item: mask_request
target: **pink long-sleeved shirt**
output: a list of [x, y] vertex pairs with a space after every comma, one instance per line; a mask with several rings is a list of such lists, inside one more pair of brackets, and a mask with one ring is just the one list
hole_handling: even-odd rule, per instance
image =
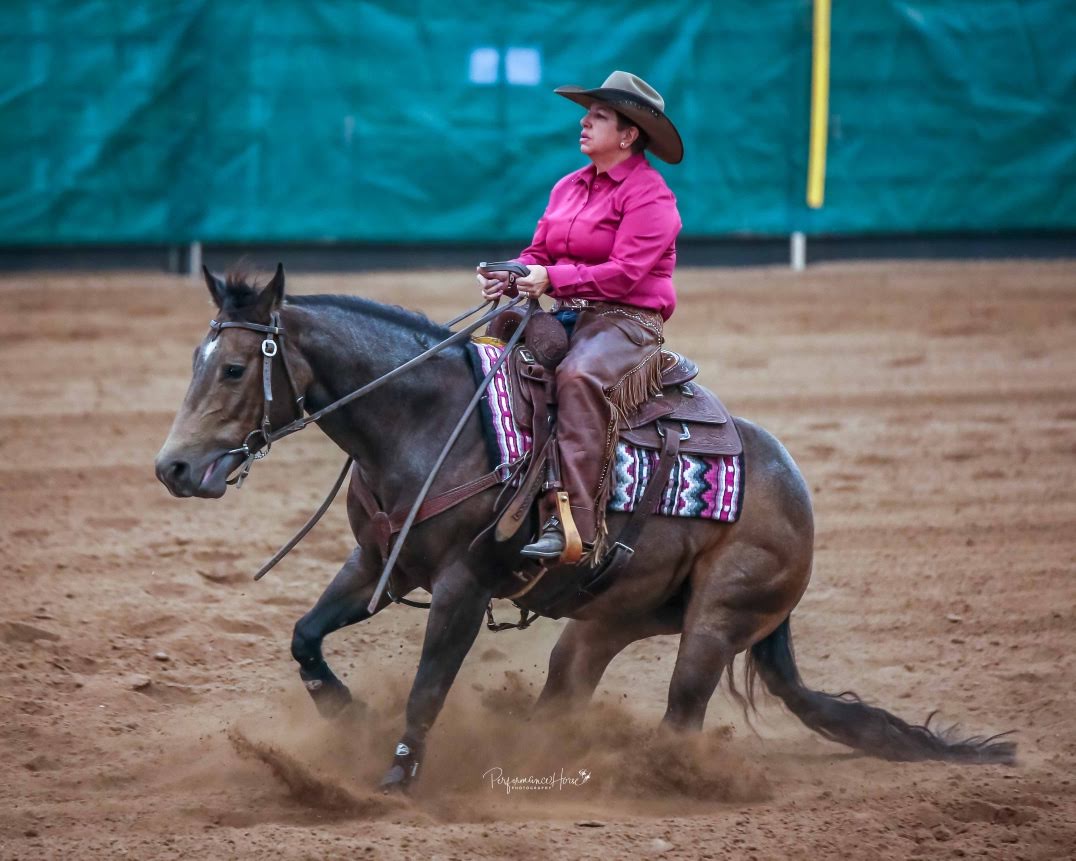
[[640, 152], [598, 176], [593, 164], [565, 176], [554, 187], [545, 213], [539, 221], [532, 242], [517, 258], [521, 263], [546, 265], [550, 280], [550, 294], [556, 298], [579, 298], [613, 302], [656, 310], [667, 320], [677, 304], [672, 278], [676, 257], [675, 240], [682, 226], [675, 198], [662, 177]]

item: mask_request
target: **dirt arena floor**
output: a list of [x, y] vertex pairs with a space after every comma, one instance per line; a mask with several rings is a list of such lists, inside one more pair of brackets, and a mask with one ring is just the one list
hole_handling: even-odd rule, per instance
[[[372, 791], [391, 755], [426, 622], [423, 611], [400, 606], [327, 640], [328, 660], [371, 707], [367, 718], [320, 721], [288, 655], [292, 624], [313, 602], [352, 547], [341, 505], [283, 565], [255, 585], [249, 575], [307, 518], [331, 482], [343, 458], [315, 429], [282, 443], [242, 489], [217, 501], [172, 499], [154, 478], [152, 462], [188, 383], [191, 353], [213, 311], [201, 283], [156, 274], [3, 276], [0, 287], [0, 858], [515, 858], [949, 858], [1062, 859], [1076, 853], [1076, 263], [883, 263], [818, 265], [800, 276], [781, 269], [682, 271], [670, 342], [694, 357], [734, 412], [762, 423], [783, 440], [807, 476], [816, 505], [817, 549], [813, 583], [792, 619], [801, 669], [808, 685], [833, 692], [849, 689], [917, 723], [933, 710], [973, 735], [1016, 729], [1020, 761], [1015, 767], [888, 763], [859, 756], [812, 734], [767, 696], [749, 725], [727, 691], [716, 695], [701, 739], [679, 742], [655, 732], [678, 642], [671, 636], [635, 644], [613, 662], [590, 713], [568, 725], [536, 726], [525, 721], [562, 623], [542, 621], [526, 632], [481, 633], [433, 733], [422, 785], [409, 802]], [[474, 301], [469, 274], [454, 272], [292, 277], [295, 292], [348, 292], [404, 304], [442, 320]], [[490, 769], [507, 777], [591, 774], [590, 780], [508, 793]]]

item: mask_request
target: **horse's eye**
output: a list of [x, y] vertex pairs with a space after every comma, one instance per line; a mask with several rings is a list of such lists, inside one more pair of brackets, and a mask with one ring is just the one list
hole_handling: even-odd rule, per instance
[[245, 370], [243, 365], [230, 364], [224, 366], [222, 369], [222, 374], [225, 379], [237, 379], [241, 378]]

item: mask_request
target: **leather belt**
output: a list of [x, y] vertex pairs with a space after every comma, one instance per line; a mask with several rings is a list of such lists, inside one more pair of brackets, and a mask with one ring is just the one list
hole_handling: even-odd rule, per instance
[[555, 299], [551, 307], [553, 312], [565, 310], [587, 310], [594, 314], [601, 316], [611, 315], [619, 315], [633, 320], [653, 333], [660, 344], [664, 344], [663, 327], [664, 322], [660, 313], [653, 309], [604, 301], [575, 298]]
[[576, 298], [568, 298], [564, 299], [557, 299], [552, 302], [552, 311], [555, 312], [565, 310], [579, 310], [591, 307], [596, 303], [591, 300]]
[[554, 312], [565, 310], [590, 310], [596, 313], [611, 312], [632, 317], [660, 334], [663, 322], [662, 318], [659, 312], [653, 309], [601, 300], [594, 300], [578, 298], [554, 299], [551, 309]]

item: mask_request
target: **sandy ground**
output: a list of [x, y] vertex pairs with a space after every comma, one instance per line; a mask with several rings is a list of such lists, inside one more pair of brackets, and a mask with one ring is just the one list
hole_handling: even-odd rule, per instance
[[[670, 341], [695, 359], [734, 412], [761, 422], [783, 439], [812, 485], [818, 531], [814, 580], [792, 621], [806, 683], [833, 692], [848, 688], [917, 722], [934, 710], [974, 734], [1016, 729], [1021, 754], [1015, 768], [888, 763], [860, 757], [814, 736], [767, 697], [749, 726], [727, 692], [715, 697], [702, 738], [678, 744], [656, 733], [677, 641], [663, 637], [631, 646], [612, 664], [589, 715], [566, 726], [536, 726], [524, 720], [561, 624], [544, 620], [525, 633], [481, 634], [433, 734], [424, 780], [411, 802], [373, 793], [401, 727], [401, 702], [415, 670], [425, 615], [399, 607], [327, 641], [328, 660], [369, 703], [371, 712], [329, 724], [316, 718], [289, 655], [290, 628], [324, 587], [352, 545], [340, 506], [282, 566], [257, 585], [248, 576], [307, 517], [331, 482], [342, 456], [314, 429], [279, 446], [241, 491], [219, 501], [173, 500], [153, 477], [152, 461], [187, 385], [191, 349], [201, 339], [212, 311], [202, 284], [159, 275], [6, 276], [0, 280], [0, 770], [0, 857], [7, 858], [729, 858], [1072, 858], [1076, 854], [1076, 314], [1076, 263], [825, 264], [798, 276], [781, 269], [683, 271]], [[301, 292], [353, 292], [418, 308], [441, 320], [472, 299], [468, 274], [293, 277], [289, 287]], [[588, 782], [508, 793], [491, 779], [490, 768], [512, 777], [591, 773]]]

